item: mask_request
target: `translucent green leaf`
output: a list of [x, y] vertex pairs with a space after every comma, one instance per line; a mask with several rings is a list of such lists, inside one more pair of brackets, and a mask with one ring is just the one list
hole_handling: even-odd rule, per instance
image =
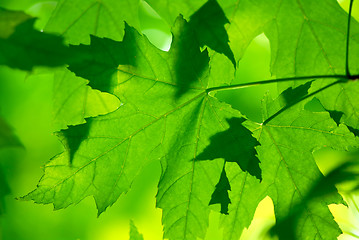
[[90, 34], [102, 37], [107, 37], [116, 40], [122, 40], [124, 32], [124, 20], [137, 29], [140, 29], [138, 14], [140, 4], [140, 0], [123, 0], [119, 1], [105, 0], [100, 1], [94, 0], [61, 0], [58, 4], [45, 29], [47, 31], [59, 33], [66, 38], [67, 42], [73, 44], [88, 43]]
[[[208, 224], [209, 209], [208, 205], [223, 168], [223, 160], [209, 161], [196, 161], [197, 157], [209, 143], [209, 137], [220, 131], [225, 131], [229, 126], [225, 120], [234, 117], [241, 118], [241, 114], [226, 104], [222, 103], [207, 93], [206, 89], [231, 80], [218, 78], [223, 70], [218, 67], [210, 69], [200, 61], [209, 62], [207, 52], [199, 50], [189, 53], [201, 63], [194, 62], [193, 67], [186, 69], [189, 75], [197, 75], [196, 79], [180, 97], [176, 97], [181, 86], [177, 77], [176, 42], [170, 52], [164, 52], [151, 45], [146, 38], [142, 36], [131, 27], [127, 27], [123, 42], [116, 42], [112, 40], [92, 37], [92, 45], [74, 47], [72, 49], [86, 52], [88, 57], [84, 65], [71, 65], [70, 69], [79, 75], [89, 79], [91, 85], [113, 92], [124, 104], [113, 113], [91, 119], [88, 123], [70, 128], [61, 132], [60, 136], [67, 151], [55, 157], [45, 167], [45, 174], [39, 183], [38, 188], [23, 198], [40, 203], [53, 203], [56, 210], [80, 201], [87, 196], [93, 195], [100, 213], [115, 202], [120, 195], [128, 191], [134, 179], [144, 165], [154, 160], [161, 161], [163, 170], [158, 189], [157, 204], [163, 211], [164, 236], [171, 239], [194, 239], [204, 237]], [[187, 24], [183, 19], [179, 18], [173, 33], [182, 33], [181, 29]], [[223, 56], [221, 60], [233, 66], [229, 59]], [[92, 63], [92, 69], [87, 69], [87, 60]]]
[[[76, 76], [68, 70], [60, 70], [55, 73], [54, 86], [53, 120], [54, 127], [56, 130], [65, 129], [69, 125], [76, 125], [85, 123], [85, 118], [94, 117], [100, 115], [106, 114], [115, 110], [120, 106], [120, 102], [118, 98], [108, 93], [101, 92], [93, 89], [87, 85], [88, 81]], [[71, 84], [68, 84], [70, 80]]]
[[[45, 31], [58, 33], [65, 37], [67, 43], [75, 44], [84, 43], [88, 43], [90, 39], [90, 34], [102, 37], [107, 37], [117, 40], [122, 40], [124, 32], [124, 20], [139, 29], [139, 21], [138, 14], [140, 1], [134, 0], [126, 0], [116, 1], [108, 0], [102, 1], [74, 0], [62, 0], [58, 4], [45, 28]], [[118, 101], [108, 95], [95, 91], [84, 85], [84, 80], [76, 79], [65, 71], [63, 72], [59, 71], [55, 73], [55, 81], [62, 80], [56, 84], [54, 91], [55, 96], [54, 101], [55, 110], [53, 116], [56, 129], [63, 129], [70, 125], [76, 125], [85, 122], [84, 118], [103, 114], [111, 112], [117, 108]], [[75, 57], [76, 61], [82, 61], [77, 54]], [[75, 107], [68, 111], [73, 102]], [[106, 104], [102, 101], [112, 99]]]
[[[303, 200], [315, 182], [320, 180], [323, 177], [316, 165], [312, 155], [314, 150], [324, 147], [329, 147], [339, 150], [347, 150], [351, 146], [357, 146], [358, 144], [354, 136], [350, 133], [346, 127], [342, 125], [338, 126], [331, 118], [329, 114], [325, 112], [311, 112], [303, 109], [306, 101], [295, 105], [273, 118], [270, 117], [283, 107], [278, 101], [273, 101], [268, 97], [264, 101], [265, 117], [271, 119], [263, 124], [259, 124], [253, 131], [261, 145], [257, 149], [261, 163], [263, 179], [263, 183], [266, 187], [266, 191], [272, 199], [274, 203], [276, 217], [278, 221], [285, 217], [296, 204]], [[298, 239], [336, 239], [341, 232], [330, 213], [327, 205], [331, 203], [342, 203], [340, 195], [336, 195], [328, 199], [324, 197], [312, 203], [307, 205], [296, 226], [295, 230], [295, 234]]]
[[[272, 72], [275, 77], [303, 76], [314, 75], [322, 75], [345, 74], [345, 68], [346, 40], [347, 34], [348, 14], [340, 7], [337, 1], [333, 0], [322, 1], [298, 0], [285, 1], [277, 8], [277, 12], [274, 19], [268, 26], [265, 32], [270, 41], [272, 54]], [[353, 18], [351, 30], [350, 62], [356, 62], [359, 48], [357, 43], [358, 39], [359, 26]], [[357, 65], [353, 64], [351, 69], [354, 73], [358, 71]], [[289, 84], [283, 84], [281, 90], [286, 88]], [[296, 86], [301, 83], [297, 81]]]
[[[354, 18], [351, 19], [350, 32], [347, 32], [348, 20], [348, 15], [339, 5], [337, 1], [309, 1], [304, 0], [298, 1], [293, 1], [284, 2], [278, 10], [275, 21], [267, 28], [266, 33], [270, 41], [272, 50], [272, 72], [274, 76], [278, 77], [319, 75], [316, 81], [313, 82], [310, 92], [314, 92], [337, 80], [335, 79], [320, 79], [320, 75], [335, 75], [340, 74], [344, 76], [346, 73], [346, 40], [349, 40], [348, 56], [349, 64], [348, 69], [352, 75], [358, 75], [359, 67], [355, 63], [359, 61], [359, 25]], [[337, 84], [316, 95], [316, 96], [327, 110], [339, 112], [343, 114], [340, 121], [354, 129], [358, 129], [359, 125], [358, 93], [356, 80], [352, 82]], [[279, 84], [279, 90], [283, 91], [289, 86], [298, 86], [306, 82], [304, 81], [294, 81]]]
[[313, 184], [311, 189], [304, 197], [301, 202], [298, 203], [294, 206], [292, 208], [287, 216], [276, 223], [276, 226], [271, 229], [271, 233], [277, 235], [281, 239], [298, 239], [295, 234], [296, 225], [305, 211], [307, 210], [307, 206], [311, 204], [314, 201], [318, 201], [318, 198], [328, 197], [330, 195], [338, 193], [335, 187], [336, 184], [348, 184], [352, 183], [353, 185], [352, 190], [357, 190], [359, 185], [358, 178], [358, 153], [353, 153], [345, 157], [347, 160], [332, 170], [323, 178]]
[[231, 203], [229, 206], [229, 210], [228, 215], [224, 216], [221, 223], [221, 228], [223, 228], [223, 240], [238, 240], [240, 237], [244, 228], [249, 226], [252, 221], [255, 212], [259, 203], [266, 195], [265, 189], [263, 184], [254, 176], [253, 176], [248, 172], [244, 172], [240, 169], [236, 163], [227, 163], [225, 168], [231, 187], [231, 191], [229, 191], [229, 196]]

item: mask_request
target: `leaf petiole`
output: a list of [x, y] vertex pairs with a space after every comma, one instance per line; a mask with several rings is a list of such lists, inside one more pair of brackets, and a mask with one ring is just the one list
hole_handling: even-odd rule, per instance
[[291, 107], [300, 102], [321, 92], [324, 90], [333, 86], [340, 83], [344, 83], [348, 81], [347, 77], [339, 79], [339, 80], [325, 86], [311, 93], [306, 95], [294, 102], [285, 106], [265, 120], [263, 123], [263, 125], [264, 125], [272, 120], [280, 114]]
[[214, 91], [233, 90], [240, 89], [249, 87], [254, 86], [276, 83], [281, 82], [285, 82], [297, 80], [306, 80], [318, 78], [327, 79], [337, 78], [344, 79], [348, 79], [348, 75], [313, 75], [315, 76], [310, 76], [294, 77], [286, 78], [272, 79], [259, 81], [247, 83], [237, 84], [233, 85], [225, 86], [214, 87], [206, 89], [206, 91], [209, 95], [209, 93]]

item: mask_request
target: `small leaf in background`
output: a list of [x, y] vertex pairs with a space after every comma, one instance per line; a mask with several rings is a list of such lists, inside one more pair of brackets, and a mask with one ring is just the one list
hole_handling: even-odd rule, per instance
[[11, 193], [10, 187], [8, 186], [7, 179], [6, 181], [1, 165], [0, 167], [0, 217], [5, 211], [5, 204], [4, 200], [5, 196]]
[[0, 117], [0, 151], [2, 148], [11, 147], [18, 147], [22, 146], [22, 145], [17, 136], [13, 133], [13, 129]]
[[[4, 149], [18, 147], [23, 147], [23, 146], [18, 138], [13, 132], [13, 131], [9, 125], [0, 117], [0, 151], [3, 151]], [[12, 192], [7, 182], [6, 177], [3, 170], [3, 167], [0, 163], [0, 216], [5, 210], [4, 197]], [[1, 154], [0, 156], [0, 161], [3, 160]]]
[[130, 222], [130, 239], [128, 240], [143, 240], [143, 235], [139, 233], [137, 228], [132, 220]]

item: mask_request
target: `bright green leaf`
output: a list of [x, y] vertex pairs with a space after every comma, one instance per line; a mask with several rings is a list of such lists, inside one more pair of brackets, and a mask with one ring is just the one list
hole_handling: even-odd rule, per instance
[[[120, 106], [120, 102], [118, 98], [108, 93], [104, 93], [93, 89], [87, 85], [88, 81], [79, 77], [77, 77], [72, 73], [67, 70], [62, 70], [55, 73], [54, 86], [54, 95], [53, 122], [55, 130], [65, 129], [69, 125], [76, 125], [85, 123], [85, 118], [94, 117], [100, 115], [106, 114], [115, 110]], [[67, 83], [71, 82], [71, 84]]]
[[140, 4], [140, 0], [123, 0], [119, 1], [105, 0], [100, 1], [94, 0], [62, 0], [59, 3], [51, 17], [45, 29], [47, 31], [59, 33], [66, 38], [67, 42], [73, 44], [86, 43], [90, 40], [89, 37], [90, 34], [101, 37], [107, 37], [116, 40], [122, 40], [123, 34], [124, 34], [123, 25], [124, 21], [140, 30], [139, 25], [138, 13]]
[[[303, 200], [306, 195], [310, 190], [314, 183], [323, 177], [316, 165], [312, 155], [314, 150], [324, 147], [329, 147], [339, 150], [347, 150], [351, 146], [358, 146], [356, 139], [343, 124], [338, 127], [329, 114], [324, 112], [311, 112], [304, 109], [304, 101], [289, 108], [285, 111], [273, 118], [271, 116], [284, 106], [278, 101], [273, 101], [268, 97], [264, 100], [265, 115], [265, 119], [272, 119], [262, 124], [258, 124], [256, 129], [251, 128], [261, 145], [257, 148], [258, 156], [261, 161], [263, 184], [267, 187], [266, 191], [272, 199], [274, 203], [276, 217], [278, 221], [285, 217], [296, 204]], [[341, 196], [337, 195], [329, 199], [323, 198], [307, 206], [296, 226], [295, 233], [298, 239], [335, 239], [341, 233], [329, 211], [327, 205], [331, 203], [341, 203]]]
[[[89, 62], [93, 59], [93, 68], [86, 70], [78, 66], [69, 66], [76, 74], [89, 78], [90, 84], [105, 83], [102, 87], [111, 90], [124, 104], [113, 113], [94, 118], [88, 124], [72, 127], [62, 132], [62, 141], [69, 150], [52, 159], [45, 167], [45, 174], [39, 183], [38, 188], [24, 198], [40, 203], [53, 203], [56, 209], [62, 208], [80, 201], [87, 196], [93, 195], [100, 213], [115, 202], [122, 193], [128, 191], [134, 179], [144, 165], [153, 160], [161, 160], [163, 172], [159, 185], [157, 204], [163, 211], [164, 236], [173, 239], [194, 239], [204, 237], [208, 224], [209, 209], [208, 204], [223, 167], [223, 161], [196, 161], [197, 156], [209, 143], [209, 137], [220, 131], [224, 131], [229, 127], [225, 119], [242, 116], [238, 111], [231, 109], [229, 105], [220, 102], [206, 92], [206, 88], [229, 81], [226, 79], [214, 79], [222, 71], [216, 68], [208, 69], [208, 66], [199, 72], [195, 67], [187, 70], [198, 77], [181, 97], [175, 98], [180, 87], [176, 75], [176, 48], [166, 53], [151, 45], [148, 40], [136, 32], [133, 28], [127, 27], [124, 42], [119, 42], [93, 37], [93, 45], [73, 48], [89, 52]], [[206, 52], [192, 52], [194, 59], [209, 62]], [[179, 18], [174, 32], [182, 33], [181, 29], [188, 23]], [[115, 64], [107, 59], [122, 60]], [[113, 58], [111, 53], [122, 52]], [[224, 57], [223, 61], [230, 65], [230, 61]], [[96, 71], [106, 74], [96, 75]], [[101, 51], [113, 47], [114, 49]]]
[[240, 237], [244, 228], [248, 228], [253, 218], [255, 212], [260, 201], [264, 198], [266, 194], [264, 190], [264, 187], [257, 178], [251, 175], [247, 172], [243, 172], [236, 163], [227, 163], [225, 168], [231, 187], [231, 191], [229, 191], [229, 198], [231, 199], [231, 203], [229, 206], [229, 210], [228, 215], [224, 216], [222, 220], [221, 226], [223, 229], [223, 240], [238, 240]]

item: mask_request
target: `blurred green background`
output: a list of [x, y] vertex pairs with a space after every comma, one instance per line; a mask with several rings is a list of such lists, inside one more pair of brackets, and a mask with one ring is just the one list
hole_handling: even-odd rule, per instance
[[[95, 204], [92, 198], [87, 198], [76, 206], [71, 206], [64, 210], [54, 211], [51, 205], [39, 205], [29, 202], [15, 200], [15, 198], [24, 195], [34, 189], [42, 174], [42, 167], [49, 159], [63, 150], [61, 144], [53, 134], [52, 121], [52, 97], [53, 77], [50, 70], [42, 69], [29, 73], [0, 66], [0, 116], [10, 124], [25, 147], [0, 150], [0, 166], [11, 190], [11, 194], [5, 197], [5, 213], [0, 216], [0, 240], [120, 240], [129, 239], [129, 220], [133, 219], [138, 229], [143, 235], [145, 240], [162, 240], [161, 210], [155, 208], [156, 184], [160, 175], [160, 167], [158, 162], [154, 162], [148, 165], [137, 179], [129, 193], [121, 197], [117, 202], [98, 218]], [[270, 60], [269, 42], [264, 35], [260, 35], [251, 44], [239, 65], [239, 69], [234, 83], [250, 82], [270, 78], [269, 64]], [[270, 91], [275, 95], [276, 85], [269, 85], [218, 93], [219, 98], [231, 104], [252, 120], [261, 122], [260, 102], [265, 92]], [[140, 15], [142, 31], [150, 40], [154, 44], [164, 50], [169, 50], [171, 39], [169, 28], [161, 19], [147, 4], [143, 3]], [[15, 10], [23, 10], [31, 15], [39, 18], [36, 24], [37, 29], [42, 29], [56, 5], [56, 1], [48, 2], [41, 2], [37, 0], [1, 0], [0, 7]], [[351, 195], [347, 197], [350, 206], [349, 210], [343, 206], [331, 206], [332, 211], [345, 232], [352, 233], [341, 236], [340, 239], [359, 239], [354, 235], [359, 235], [359, 224], [358, 199]], [[250, 228], [244, 232], [242, 239], [261, 240], [264, 231], [274, 223], [273, 209], [271, 200], [267, 197], [258, 208], [253, 222]], [[220, 215], [213, 211], [210, 217], [210, 226], [205, 240], [222, 240], [222, 234], [219, 228]], [[328, 160], [336, 161], [335, 155], [327, 151], [317, 155], [317, 159], [323, 171], [328, 167]], [[339, 1], [346, 10], [349, 0]], [[358, 2], [354, 9], [354, 15], [359, 16]]]

